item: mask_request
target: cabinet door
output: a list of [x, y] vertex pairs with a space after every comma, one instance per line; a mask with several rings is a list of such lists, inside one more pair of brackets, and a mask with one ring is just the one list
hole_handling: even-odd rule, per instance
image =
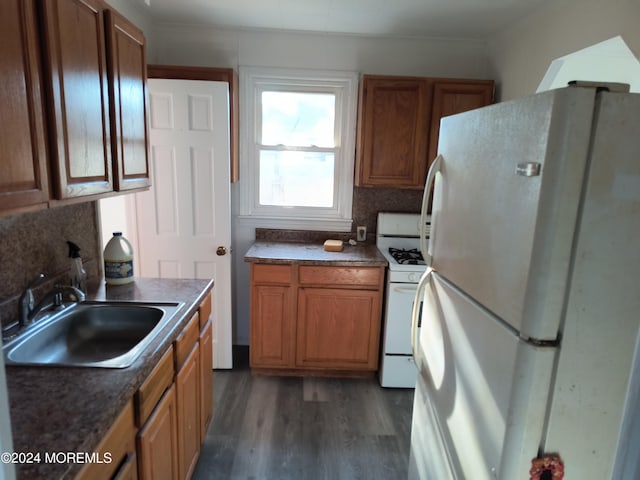
[[3, 130], [0, 140], [0, 214], [11, 212], [20, 209], [46, 207], [49, 198], [43, 102], [41, 91], [39, 48], [34, 0], [3, 0], [0, 4], [0, 75], [2, 79], [0, 110], [0, 124]]
[[48, 124], [52, 141], [51, 155], [56, 198], [63, 199], [112, 191], [113, 189], [109, 126], [109, 103], [104, 31], [103, 4], [98, 0], [47, 0], [41, 2], [44, 18], [44, 43], [46, 52], [44, 58], [50, 92], [50, 111]]
[[137, 469], [136, 453], [136, 436], [137, 430], [135, 425], [133, 401], [129, 401], [93, 452], [100, 458], [111, 457], [111, 462], [89, 462], [84, 464], [79, 473], [75, 476], [75, 480], [91, 480], [103, 478], [136, 478], [135, 473]]
[[113, 480], [138, 480], [137, 458], [134, 452], [131, 455], [127, 456], [123, 462], [120, 465], [117, 471], [111, 478]]
[[323, 367], [332, 369], [367, 370], [377, 370], [380, 335], [380, 295], [378, 291], [319, 288], [299, 288], [298, 299], [297, 364], [301, 367]]
[[178, 478], [178, 454], [176, 401], [175, 388], [173, 384], [165, 393], [148, 421], [139, 433], [138, 438], [139, 473], [142, 480], [172, 480]]
[[200, 375], [198, 342], [196, 343], [177, 375], [175, 379], [177, 401], [178, 431], [178, 447], [179, 479], [186, 479], [191, 477], [196, 465], [200, 450], [200, 436], [199, 427], [200, 423], [199, 380]]
[[361, 83], [358, 124], [356, 168], [356, 186], [377, 186], [422, 188], [425, 178], [430, 111], [430, 84], [427, 78], [363, 76]]
[[251, 292], [250, 358], [251, 367], [294, 367], [295, 331], [295, 320], [293, 314], [293, 308], [292, 287], [286, 286], [264, 285], [253, 285]]
[[200, 360], [200, 441], [204, 442], [213, 414], [213, 361], [212, 338], [212, 322], [210, 319], [202, 330], [199, 338]]
[[430, 165], [437, 155], [440, 123], [440, 121], [443, 117], [464, 112], [491, 104], [493, 100], [494, 90], [494, 82], [490, 80], [466, 80], [452, 81], [442, 80], [434, 82], [433, 91], [433, 97], [428, 161]]
[[114, 170], [114, 189], [120, 191], [148, 187], [150, 184], [148, 154], [146, 66], [145, 47], [145, 40], [143, 32], [116, 12], [108, 10], [105, 12], [107, 41], [107, 54], [109, 69], [109, 82], [111, 105], [112, 158]]

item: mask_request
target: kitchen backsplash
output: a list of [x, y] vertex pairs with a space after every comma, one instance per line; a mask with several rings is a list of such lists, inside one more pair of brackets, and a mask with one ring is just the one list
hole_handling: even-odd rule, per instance
[[420, 212], [423, 194], [423, 190], [409, 190], [399, 189], [355, 187], [353, 199], [353, 223], [352, 232], [324, 232], [300, 230], [284, 230], [278, 229], [256, 228], [256, 240], [277, 241], [306, 242], [321, 243], [328, 238], [346, 241], [356, 238], [356, 226], [366, 225], [367, 229], [367, 243], [374, 244], [377, 225], [377, 214], [381, 211], [389, 212], [416, 213]]
[[358, 225], [367, 225], [368, 239], [371, 243], [375, 243], [375, 234], [377, 226], [377, 212], [420, 213], [423, 195], [423, 190], [396, 189], [386, 188], [373, 188], [355, 187], [353, 199], [353, 233]]
[[56, 283], [68, 283], [69, 262], [67, 240], [74, 242], [81, 248], [80, 252], [89, 280], [99, 278], [100, 274], [100, 243], [98, 232], [95, 201], [77, 204], [0, 218], [0, 319], [3, 325], [16, 320], [18, 313], [18, 300], [27, 285], [40, 273], [44, 273], [48, 280], [34, 292], [37, 300]]

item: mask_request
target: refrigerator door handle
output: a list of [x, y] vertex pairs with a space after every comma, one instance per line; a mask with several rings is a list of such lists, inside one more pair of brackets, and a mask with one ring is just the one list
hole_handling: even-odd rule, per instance
[[[426, 265], [430, 266], [432, 262], [431, 256], [428, 252], [426, 238], [426, 217], [428, 210], [430, 196], [433, 188], [436, 173], [440, 171], [443, 159], [442, 155], [438, 155], [434, 160], [429, 169], [425, 185], [422, 203], [419, 236], [420, 243], [419, 247], [424, 259], [425, 259]], [[435, 233], [432, 227], [430, 233], [430, 237], [433, 238]]]
[[417, 336], [419, 327], [421, 322], [423, 291], [429, 283], [434, 270], [428, 266], [418, 284], [412, 308], [411, 327], [411, 342], [412, 356], [417, 366], [419, 367], [416, 355], [416, 349], [418, 340]]

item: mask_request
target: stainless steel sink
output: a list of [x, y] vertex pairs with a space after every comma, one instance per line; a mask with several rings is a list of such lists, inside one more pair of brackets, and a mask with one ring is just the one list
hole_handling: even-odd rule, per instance
[[94, 302], [84, 302], [66, 307], [62, 310], [48, 315], [28, 328], [16, 338], [5, 345], [3, 349], [6, 364], [13, 365], [64, 366], [100, 367], [105, 368], [126, 368], [132, 364], [181, 307], [183, 303]]

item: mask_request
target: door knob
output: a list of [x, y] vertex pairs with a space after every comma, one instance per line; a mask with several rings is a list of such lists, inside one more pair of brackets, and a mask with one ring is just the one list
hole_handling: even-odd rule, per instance
[[216, 250], [216, 254], [219, 256], [223, 256], [227, 253], [227, 249], [223, 246], [218, 246]]

